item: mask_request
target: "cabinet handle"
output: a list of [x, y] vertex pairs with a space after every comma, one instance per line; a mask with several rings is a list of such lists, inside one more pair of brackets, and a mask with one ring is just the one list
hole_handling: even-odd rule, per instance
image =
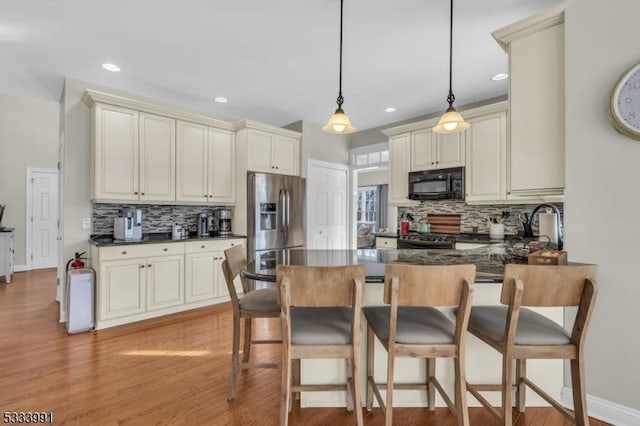
[[142, 191], [141, 195], [145, 195], [144, 191], [143, 193]]
[[436, 163], [432, 162], [431, 161], [431, 165], [434, 165]]
[[233, 246], [236, 244], [232, 243], [229, 245]]
[[142, 270], [145, 266], [146, 265], [140, 265], [140, 267]]
[[163, 251], [166, 252], [168, 251], [168, 248], [164, 248]]
[[209, 195], [209, 198], [213, 198], [213, 195]]
[[439, 164], [439, 161], [436, 161], [436, 164]]
[[152, 264], [150, 264], [146, 265], [150, 268], [152, 267]]
[[204, 249], [205, 247], [205, 245], [202, 245], [201, 248]]
[[277, 167], [276, 165], [275, 169], [279, 169], [278, 165]]
[[125, 251], [124, 251], [120, 254], [125, 255], [128, 253]]
[[138, 195], [138, 194], [137, 190], [135, 193], [134, 191], [134, 195]]
[[511, 191], [508, 191], [507, 194], [510, 195], [511, 193]]

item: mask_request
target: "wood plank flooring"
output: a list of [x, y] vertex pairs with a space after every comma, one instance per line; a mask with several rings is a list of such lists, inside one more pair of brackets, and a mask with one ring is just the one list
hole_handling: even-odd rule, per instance
[[[55, 425], [278, 425], [279, 369], [263, 369], [244, 371], [239, 374], [236, 401], [228, 402], [225, 395], [229, 372], [232, 321], [231, 312], [227, 304], [95, 332], [67, 335], [63, 324], [58, 322], [58, 304], [55, 300], [55, 269], [16, 273], [11, 284], [0, 283], [0, 407], [2, 411], [36, 411], [53, 412]], [[352, 415], [342, 408], [294, 408], [289, 421], [294, 425], [352, 425]], [[421, 408], [395, 408], [394, 425], [455, 426], [455, 419], [445, 407], [431, 412]], [[551, 408], [528, 408], [526, 414], [514, 414], [514, 424], [549, 426], [572, 424]], [[257, 345], [251, 355], [262, 362], [280, 362], [280, 349], [273, 345]], [[471, 425], [492, 425], [497, 423], [483, 408], [471, 408]], [[277, 336], [277, 320], [259, 320], [255, 327], [260, 336]], [[382, 425], [385, 419], [378, 408], [370, 412], [364, 411], [365, 425]], [[592, 426], [606, 425], [593, 419]]]

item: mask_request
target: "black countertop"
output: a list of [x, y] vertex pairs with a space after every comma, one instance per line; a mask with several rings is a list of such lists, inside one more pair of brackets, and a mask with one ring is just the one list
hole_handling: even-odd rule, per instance
[[269, 251], [259, 258], [249, 263], [242, 274], [252, 279], [264, 281], [276, 281], [275, 265], [282, 264], [322, 266], [333, 266], [363, 264], [366, 269], [366, 282], [383, 282], [385, 265], [391, 263], [406, 263], [422, 265], [463, 264], [476, 264], [476, 283], [499, 283], [503, 280], [505, 265], [509, 263], [527, 263], [526, 259], [512, 258], [508, 251], [509, 244], [497, 243], [480, 248], [465, 250], [418, 249], [395, 249], [323, 250], [290, 249]]
[[[409, 232], [407, 236], [415, 236], [419, 235], [439, 237], [451, 237], [455, 238], [456, 242], [467, 243], [504, 243], [514, 239], [519, 240], [523, 238], [516, 235], [505, 235], [503, 239], [490, 239], [489, 234], [481, 233], [467, 233], [453, 234], [431, 233], [425, 233]], [[397, 233], [385, 232], [380, 233], [375, 233], [376, 236], [388, 238], [398, 238], [402, 236]]]
[[231, 239], [246, 238], [246, 236], [233, 234], [228, 236], [219, 236], [201, 237], [193, 236], [185, 238], [175, 239], [171, 239], [171, 233], [150, 233], [148, 234], [144, 234], [142, 240], [134, 241], [130, 241], [114, 240], [113, 235], [105, 234], [92, 236], [89, 240], [90, 244], [98, 247], [109, 246], [144, 244], [152, 244], [174, 242], [186, 242], [212, 240], [224, 240]]

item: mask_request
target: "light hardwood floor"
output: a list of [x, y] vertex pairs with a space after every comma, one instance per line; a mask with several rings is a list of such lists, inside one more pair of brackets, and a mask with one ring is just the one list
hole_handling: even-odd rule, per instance
[[[236, 401], [226, 400], [232, 332], [232, 315], [228, 304], [95, 332], [67, 335], [63, 324], [58, 322], [58, 304], [55, 300], [55, 269], [16, 273], [11, 284], [0, 283], [0, 407], [2, 411], [36, 411], [53, 412], [55, 425], [278, 425], [280, 373], [279, 369], [262, 369], [243, 371], [239, 374]], [[305, 409], [294, 408], [289, 423], [300, 425], [352, 425], [353, 415], [339, 408]], [[445, 407], [432, 412], [419, 408], [395, 408], [393, 424], [442, 426], [455, 425], [455, 419]], [[514, 413], [514, 425], [571, 425], [559, 413], [549, 408], [529, 408], [524, 415]], [[252, 356], [263, 362], [280, 362], [280, 350], [271, 345], [257, 345]], [[278, 320], [266, 319], [258, 321], [255, 332], [260, 336], [278, 336]], [[471, 408], [470, 413], [471, 424], [480, 426], [496, 424], [490, 414], [482, 408]], [[382, 425], [385, 419], [379, 409], [364, 413], [365, 425]], [[606, 425], [593, 419], [592, 426]]]

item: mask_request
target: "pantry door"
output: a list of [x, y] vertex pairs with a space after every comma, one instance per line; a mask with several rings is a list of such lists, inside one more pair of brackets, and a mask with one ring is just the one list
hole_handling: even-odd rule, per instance
[[57, 205], [58, 199], [58, 174], [56, 169], [34, 169], [30, 168], [27, 172], [27, 181], [30, 204], [30, 208], [27, 212], [27, 228], [30, 234], [27, 240], [27, 265], [32, 269], [52, 268], [57, 266], [57, 259], [58, 209]]
[[307, 249], [331, 249], [336, 250], [349, 248], [348, 227], [349, 227], [348, 216], [349, 207], [348, 200], [348, 182], [349, 170], [346, 165], [323, 162], [316, 160], [309, 160], [307, 183]]

